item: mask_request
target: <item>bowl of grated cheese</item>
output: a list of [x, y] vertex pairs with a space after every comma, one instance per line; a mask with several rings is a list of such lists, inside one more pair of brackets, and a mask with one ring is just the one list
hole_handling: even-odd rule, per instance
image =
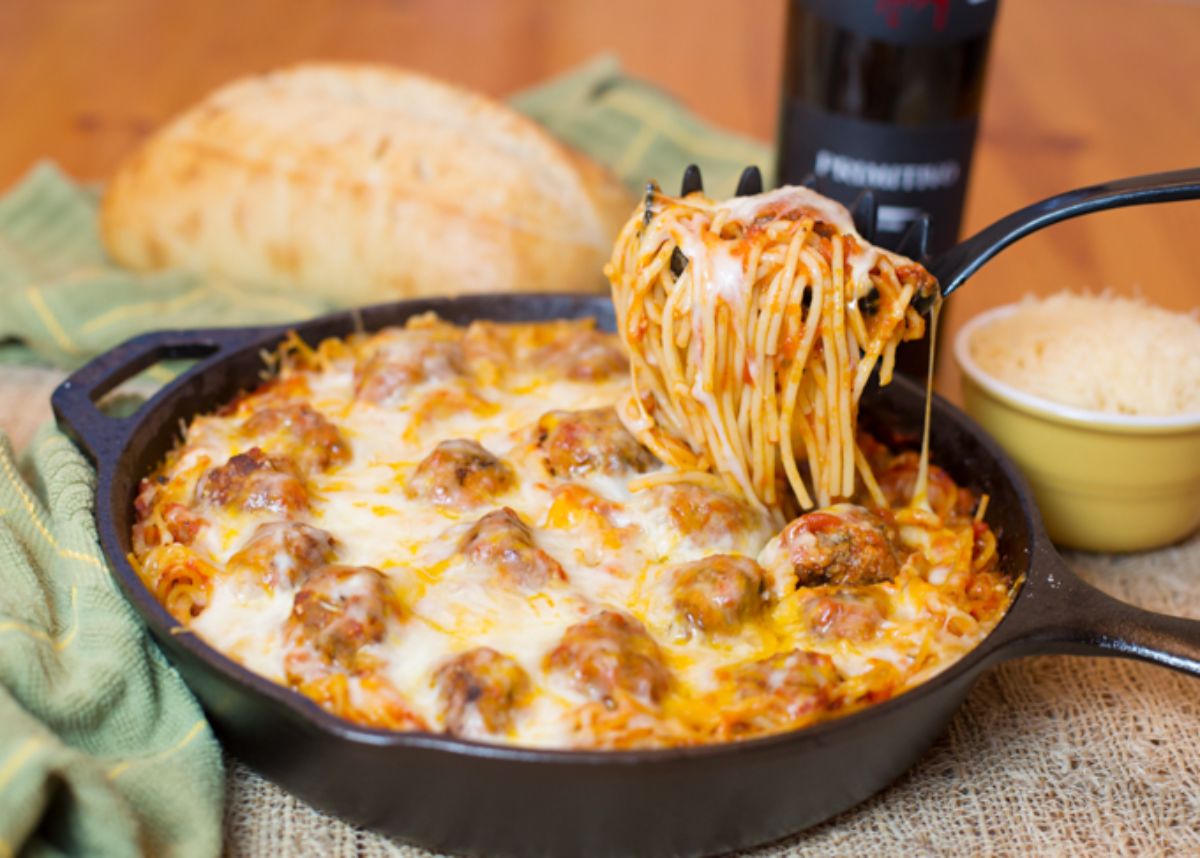
[[1135, 298], [1063, 292], [1043, 299], [1029, 298], [982, 313], [962, 327], [955, 341], [955, 357], [961, 369], [965, 409], [1007, 449], [1031, 483], [1053, 540], [1068, 548], [1114, 552], [1146, 550], [1181, 540], [1200, 527], [1200, 318], [1195, 314], [1170, 312]]

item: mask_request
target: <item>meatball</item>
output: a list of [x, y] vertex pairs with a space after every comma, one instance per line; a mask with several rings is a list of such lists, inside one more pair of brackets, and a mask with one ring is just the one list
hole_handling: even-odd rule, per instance
[[671, 677], [658, 645], [639, 621], [627, 615], [613, 611], [605, 611], [592, 618], [568, 628], [557, 647], [546, 656], [545, 667], [550, 671], [565, 674], [576, 689], [614, 709], [624, 695], [654, 703], [660, 702], [670, 686]]
[[615, 336], [588, 328], [577, 327], [549, 344], [537, 350], [532, 357], [533, 366], [548, 368], [571, 380], [588, 381], [600, 381], [628, 370], [628, 360]]
[[[919, 453], [908, 451], [895, 456], [885, 468], [876, 471], [876, 478], [881, 490], [891, 506], [901, 506], [909, 504], [912, 500], [919, 470]], [[975, 501], [973, 494], [968, 491], [960, 491], [948, 474], [940, 467], [930, 464], [928, 470], [928, 481], [927, 498], [931, 509], [944, 520], [948, 520], [956, 512], [965, 517], [970, 517]]]
[[787, 582], [799, 587], [827, 585], [857, 586], [893, 580], [899, 571], [900, 563], [883, 518], [874, 512], [851, 504], [839, 504], [808, 513], [794, 520], [764, 548], [759, 561], [776, 582]]
[[287, 627], [288, 635], [295, 648], [286, 661], [289, 678], [303, 675], [303, 666], [311, 653], [326, 664], [354, 672], [358, 667], [359, 651], [363, 646], [383, 641], [390, 598], [386, 578], [378, 570], [368, 567], [328, 565], [311, 574], [296, 593]]
[[1011, 589], [1011, 580], [992, 564], [973, 572], [966, 584], [965, 595], [968, 601], [970, 614], [978, 619], [995, 615], [1002, 611]]
[[245, 452], [231, 457], [226, 464], [209, 470], [201, 478], [197, 486], [197, 496], [199, 500], [213, 506], [235, 507], [247, 511], [263, 511], [292, 515], [308, 506], [307, 490], [291, 459], [281, 456], [269, 456], [256, 446]]
[[486, 514], [473, 525], [462, 541], [460, 551], [469, 561], [493, 570], [523, 587], [534, 589], [542, 587], [552, 581], [566, 581], [566, 574], [560, 564], [538, 546], [531, 530], [512, 509], [505, 507]]
[[338, 428], [308, 404], [292, 404], [287, 406], [265, 408], [255, 413], [242, 426], [242, 433], [263, 443], [277, 438], [281, 449], [296, 460], [303, 472], [310, 473], [324, 471], [347, 460], [349, 456], [349, 447]]
[[765, 696], [779, 696], [793, 700], [799, 705], [805, 705], [799, 698], [813, 695], [826, 696], [829, 688], [840, 679], [830, 657], [824, 654], [797, 649], [736, 667], [728, 672], [728, 678], [732, 681], [737, 698], [744, 699]]
[[662, 485], [652, 490], [652, 496], [656, 504], [664, 508], [674, 528], [687, 540], [696, 546], [708, 546], [746, 533], [762, 524], [761, 515], [744, 502], [726, 493], [691, 483], [681, 483]]
[[540, 417], [535, 430], [536, 444], [542, 453], [547, 471], [553, 476], [566, 478], [580, 476], [594, 471], [614, 475], [648, 472], [658, 464], [657, 460], [621, 423], [614, 409], [610, 407], [581, 411], [551, 411]]
[[522, 703], [530, 688], [530, 680], [524, 669], [513, 659], [487, 647], [480, 647], [461, 654], [442, 665], [433, 676], [438, 692], [439, 705], [447, 733], [465, 735], [476, 733], [495, 734], [507, 732], [511, 725], [513, 713]]
[[718, 679], [732, 686], [733, 702], [725, 716], [726, 730], [734, 737], [781, 730], [811, 722], [834, 702], [834, 693], [841, 678], [828, 655], [798, 649], [718, 672]]
[[592, 320], [564, 320], [527, 324], [509, 324], [480, 321], [472, 322], [464, 337], [464, 352], [467, 365], [479, 381], [494, 385], [507, 371], [532, 369], [540, 373], [551, 373], [570, 380], [599, 381], [628, 370], [628, 361], [616, 336], [596, 331]]
[[680, 619], [696, 630], [709, 633], [736, 633], [745, 621], [757, 615], [763, 607], [762, 595], [764, 579], [762, 570], [754, 560], [736, 555], [714, 555], [677, 567], [674, 576], [674, 609]]
[[295, 584], [332, 560], [335, 553], [335, 539], [326, 531], [299, 522], [269, 522], [259, 526], [239, 551], [230, 558], [228, 565], [230, 571], [248, 571], [258, 580], [271, 587]]
[[359, 399], [383, 405], [395, 405], [414, 387], [424, 382], [449, 379], [462, 374], [464, 370], [461, 331], [451, 326], [438, 325], [425, 328], [410, 328], [378, 341], [373, 349], [355, 370], [355, 394]]
[[824, 640], [847, 640], [857, 642], [864, 642], [874, 637], [883, 621], [884, 614], [878, 601], [865, 594], [844, 593], [817, 595], [805, 601], [801, 608], [804, 620], [815, 637]]
[[482, 320], [476, 320], [469, 325], [463, 337], [463, 355], [466, 368], [476, 380], [488, 386], [500, 383], [505, 373], [515, 365], [515, 342], [523, 326]]
[[476, 506], [511, 489], [516, 481], [515, 473], [509, 464], [493, 454], [476, 441], [465, 439], [452, 439], [440, 443], [417, 467], [406, 487], [409, 496], [422, 498], [439, 505], [464, 508]]

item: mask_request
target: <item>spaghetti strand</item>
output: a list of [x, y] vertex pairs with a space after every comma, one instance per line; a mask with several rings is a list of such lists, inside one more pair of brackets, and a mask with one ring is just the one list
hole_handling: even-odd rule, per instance
[[621, 412], [631, 431], [663, 460], [680, 470], [715, 471], [732, 491], [761, 508], [779, 510], [793, 501], [805, 509], [853, 496], [859, 484], [874, 499], [880, 491], [857, 444], [857, 407], [871, 375], [878, 368], [882, 384], [890, 381], [897, 344], [924, 335], [925, 321], [910, 305], [914, 297], [934, 295], [937, 281], [912, 261], [871, 246], [858, 235], [845, 208], [802, 187], [716, 202], [697, 192], [682, 199], [653, 193], [621, 231], [606, 271], [613, 288], [620, 333], [631, 355], [635, 388]]

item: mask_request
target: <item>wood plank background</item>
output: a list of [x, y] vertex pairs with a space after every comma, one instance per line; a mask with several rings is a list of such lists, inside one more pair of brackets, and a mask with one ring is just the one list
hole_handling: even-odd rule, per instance
[[[3, 0], [0, 11], [0, 187], [7, 186], [39, 158], [54, 158], [80, 178], [101, 179], [151, 129], [231, 77], [311, 57], [394, 62], [502, 96], [606, 51], [616, 53], [629, 71], [659, 83], [711, 121], [767, 140], [774, 136], [782, 42], [783, 0], [333, 0], [210, 0], [200, 3], [147, 0]], [[1194, 0], [1003, 0], [999, 19], [966, 218], [968, 231], [1037, 198], [1098, 180], [1200, 164], [1200, 4]], [[979, 310], [1031, 291], [1043, 293], [1065, 287], [1141, 291], [1158, 303], [1181, 310], [1200, 306], [1200, 284], [1192, 270], [1200, 229], [1200, 203], [1109, 213], [1062, 225], [1026, 240], [994, 261], [947, 306], [950, 332]], [[942, 392], [956, 394], [956, 372], [947, 358], [938, 377]]]

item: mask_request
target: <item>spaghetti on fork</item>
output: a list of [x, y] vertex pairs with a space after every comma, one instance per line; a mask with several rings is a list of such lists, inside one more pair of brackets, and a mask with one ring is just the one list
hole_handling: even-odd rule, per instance
[[606, 272], [612, 284], [620, 334], [631, 355], [633, 386], [620, 411], [627, 425], [661, 460], [683, 471], [702, 475], [714, 470], [741, 496], [761, 507], [781, 512], [824, 506], [854, 493], [856, 473], [879, 506], [887, 505], [856, 440], [857, 404], [876, 365], [884, 385], [892, 379], [896, 346], [925, 334], [925, 321], [913, 302], [937, 298], [937, 281], [918, 263], [870, 244], [858, 234], [844, 207], [804, 187], [784, 187], [772, 192], [718, 202], [697, 191], [676, 199], [653, 188], [620, 233]]

